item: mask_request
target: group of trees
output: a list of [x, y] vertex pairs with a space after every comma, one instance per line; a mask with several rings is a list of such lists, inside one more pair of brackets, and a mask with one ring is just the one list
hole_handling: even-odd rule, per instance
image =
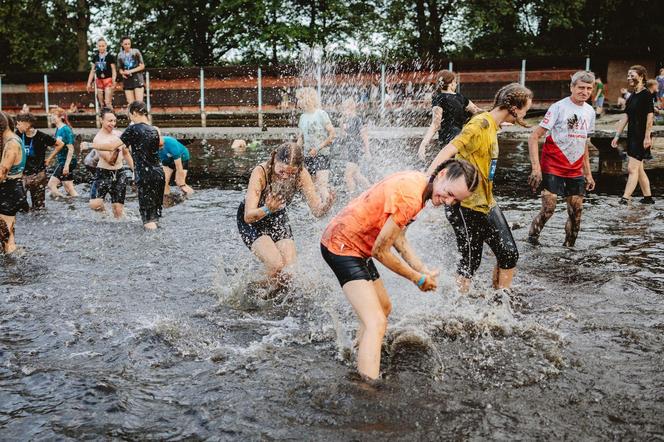
[[662, 0], [292, 0], [143, 0], [131, 2], [123, 0], [13, 0], [0, 3], [0, 71], [87, 70], [95, 38], [102, 34], [108, 39], [114, 51], [118, 51], [120, 35], [131, 35], [135, 46], [142, 50], [148, 64], [154, 67], [204, 66], [233, 63], [279, 63], [295, 61], [308, 48], [317, 48], [321, 56], [369, 59], [410, 59], [519, 57], [533, 55], [558, 55], [571, 56], [619, 53], [653, 53], [664, 46], [664, 21], [657, 20]]

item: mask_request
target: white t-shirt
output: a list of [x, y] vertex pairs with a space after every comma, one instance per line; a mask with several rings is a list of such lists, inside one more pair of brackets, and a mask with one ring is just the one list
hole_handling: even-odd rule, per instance
[[[321, 144], [328, 138], [326, 127], [331, 121], [327, 113], [323, 109], [318, 109], [312, 113], [303, 113], [300, 117], [298, 126], [302, 133], [304, 145], [304, 154], [308, 155], [309, 149], [314, 148], [319, 149]], [[330, 155], [330, 147], [329, 145], [324, 148], [319, 150], [317, 154], [320, 155]]]
[[589, 133], [595, 131], [595, 111], [587, 102], [580, 105], [574, 104], [571, 99], [567, 97], [553, 104], [548, 110], [539, 125], [549, 131], [542, 150], [541, 164], [542, 172], [562, 177], [573, 178], [583, 176], [583, 158]]

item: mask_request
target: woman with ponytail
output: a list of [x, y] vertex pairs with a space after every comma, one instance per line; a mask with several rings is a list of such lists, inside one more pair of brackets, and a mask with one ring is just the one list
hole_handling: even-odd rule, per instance
[[441, 148], [448, 144], [461, 130], [466, 119], [467, 112], [474, 115], [482, 110], [467, 98], [456, 92], [457, 86], [457, 73], [447, 70], [442, 70], [438, 82], [438, 90], [432, 100], [432, 121], [420, 145], [418, 152], [418, 156], [422, 161], [426, 161], [426, 150], [434, 135], [438, 130], [438, 141], [437, 145]]
[[[372, 259], [375, 258], [390, 270], [411, 281], [421, 291], [432, 291], [436, 289], [438, 271], [428, 268], [417, 256], [406, 238], [406, 228], [431, 199], [433, 206], [450, 205], [468, 198], [479, 183], [478, 171], [468, 162], [463, 160], [448, 160], [440, 164], [429, 177], [422, 172], [408, 171], [393, 174], [373, 186], [351, 202], [330, 221], [321, 239], [321, 253], [337, 278], [346, 297], [353, 307], [360, 321], [356, 337], [359, 345], [357, 360], [360, 374], [370, 379], [376, 379], [379, 374], [381, 346], [391, 308], [391, 302]], [[400, 257], [391, 251], [394, 246]]]
[[496, 95], [492, 110], [476, 115], [467, 123], [459, 134], [440, 151], [429, 168], [430, 173], [443, 162], [453, 157], [467, 160], [477, 168], [480, 177], [478, 188], [472, 196], [459, 204], [446, 207], [446, 214], [455, 231], [458, 249], [461, 259], [457, 270], [460, 289], [466, 292], [469, 288], [471, 279], [481, 262], [483, 245], [486, 242], [495, 254], [497, 262], [493, 275], [493, 288], [510, 288], [518, 259], [518, 251], [509, 227], [493, 196], [493, 181], [497, 165], [499, 150], [497, 136], [498, 129], [502, 123], [515, 123], [525, 126], [524, 118], [532, 103], [532, 91], [517, 83], [511, 83], [500, 89]]
[[305, 198], [314, 216], [321, 217], [327, 213], [334, 200], [334, 194], [330, 193], [327, 201], [322, 201], [316, 191], [310, 174], [303, 166], [303, 151], [296, 143], [284, 143], [273, 151], [269, 160], [256, 166], [252, 172], [244, 201], [240, 205], [237, 212], [237, 223], [240, 234], [244, 243], [261, 261], [265, 266], [269, 280], [279, 283], [287, 283], [287, 277], [283, 272], [285, 267], [294, 262], [296, 257], [296, 250], [286, 208], [291, 202], [296, 193], [301, 192]]
[[56, 131], [54, 137], [56, 141], [62, 143], [61, 147], [56, 147], [46, 161], [49, 165], [55, 156], [56, 160], [56, 167], [48, 183], [48, 187], [52, 197], [62, 197], [63, 195], [59, 192], [58, 187], [61, 183], [67, 194], [72, 197], [78, 196], [73, 183], [73, 171], [77, 165], [77, 159], [74, 147], [75, 140], [75, 136], [65, 110], [57, 106], [50, 115], [52, 123], [56, 126]]
[[3, 253], [10, 254], [16, 250], [14, 235], [15, 227], [15, 216], [18, 211], [26, 209], [27, 205], [22, 178], [27, 156], [20, 139], [14, 133], [15, 126], [12, 119], [5, 112], [0, 112], [0, 248]]

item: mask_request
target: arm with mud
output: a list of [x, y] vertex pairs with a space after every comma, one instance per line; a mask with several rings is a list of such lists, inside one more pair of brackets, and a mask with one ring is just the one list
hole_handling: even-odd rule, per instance
[[311, 177], [307, 170], [304, 168], [300, 174], [300, 187], [302, 194], [303, 194], [312, 213], [315, 217], [319, 218], [325, 215], [329, 210], [335, 200], [335, 192], [330, 191], [328, 199], [325, 203], [321, 199], [316, 190]]
[[[372, 256], [392, 271], [416, 284], [421, 291], [431, 291], [437, 289], [437, 282], [434, 274], [427, 274], [416, 270], [397, 256], [391, 250], [397, 240], [403, 231], [394, 220], [392, 216], [390, 216], [377, 237], [372, 250]], [[420, 286], [418, 283], [424, 275], [424, 281]], [[408, 258], [412, 259], [413, 254]]]

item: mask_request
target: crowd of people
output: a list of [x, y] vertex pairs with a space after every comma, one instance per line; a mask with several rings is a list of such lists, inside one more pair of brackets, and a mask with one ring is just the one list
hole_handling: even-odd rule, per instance
[[[329, 221], [320, 240], [321, 253], [360, 320], [356, 338], [358, 372], [370, 379], [379, 377], [380, 351], [391, 308], [390, 299], [373, 260], [412, 282], [421, 291], [436, 290], [439, 271], [424, 263], [407, 240], [406, 229], [428, 202], [443, 209], [455, 235], [458, 253], [457, 283], [461, 293], [468, 292], [481, 262], [485, 242], [497, 260], [491, 278], [493, 288], [510, 290], [519, 258], [517, 243], [494, 195], [494, 181], [499, 159], [498, 133], [502, 125], [515, 124], [528, 127], [524, 119], [533, 102], [533, 91], [515, 82], [498, 89], [491, 109], [483, 110], [456, 91], [456, 73], [443, 70], [432, 103], [432, 121], [416, 153], [427, 171], [408, 170], [391, 174], [372, 185], [359, 166], [360, 159], [371, 155], [367, 129], [353, 98], [343, 101], [341, 118], [336, 127], [322, 107], [315, 88], [299, 88], [296, 99], [301, 112], [297, 140], [282, 144], [252, 170], [245, 196], [236, 211], [239, 236], [266, 269], [266, 286], [284, 288], [290, 281], [289, 265], [296, 261], [296, 249], [287, 209], [297, 193], [303, 196], [313, 215], [320, 218], [329, 213], [337, 197], [330, 180], [331, 162], [341, 156], [345, 161], [344, 175], [346, 190], [354, 198]], [[146, 106], [140, 99], [142, 58], [126, 39], [116, 72], [115, 58], [106, 52], [106, 41], [100, 40], [89, 80], [96, 79], [101, 102], [109, 104], [105, 90], [113, 85], [118, 71], [134, 96], [127, 109], [131, 123], [122, 133], [116, 129], [117, 116], [109, 106], [101, 111], [101, 128], [91, 143], [80, 143], [81, 151], [92, 149], [83, 163], [95, 171], [90, 191], [90, 209], [105, 212], [105, 197], [109, 193], [114, 217], [122, 217], [127, 186], [134, 181], [144, 229], [157, 229], [165, 195], [169, 195], [171, 176], [184, 196], [194, 192], [186, 183], [190, 154], [186, 147], [151, 124]], [[599, 79], [592, 72], [580, 71], [572, 75], [569, 96], [553, 104], [531, 134], [528, 145], [532, 171], [528, 181], [534, 193], [541, 189], [541, 208], [530, 225], [528, 241], [537, 247], [542, 229], [553, 214], [560, 196], [566, 201], [568, 215], [564, 246], [574, 247], [580, 228], [584, 195], [596, 186], [590, 168], [588, 145], [603, 94]], [[0, 242], [6, 255], [15, 251], [15, 217], [18, 211], [44, 209], [46, 188], [52, 197], [61, 197], [60, 184], [71, 198], [77, 195], [72, 179], [77, 163], [74, 133], [64, 110], [57, 108], [49, 116], [57, 129], [53, 137], [35, 129], [30, 113], [13, 117], [0, 112], [1, 151], [0, 172]], [[651, 147], [654, 106], [645, 68], [633, 65], [627, 73], [631, 92], [612, 144], [617, 147], [621, 132], [627, 127], [628, 180], [621, 202], [628, 203], [638, 182], [643, 193], [642, 204], [654, 203], [643, 164]], [[47, 181], [46, 169], [55, 159], [55, 167]], [[431, 150], [432, 140], [438, 131], [438, 139]], [[546, 138], [540, 153], [540, 138]]]

